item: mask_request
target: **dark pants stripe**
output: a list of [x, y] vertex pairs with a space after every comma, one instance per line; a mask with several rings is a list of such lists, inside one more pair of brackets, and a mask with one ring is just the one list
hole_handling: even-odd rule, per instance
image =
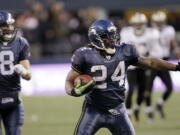
[[74, 135], [78, 134], [77, 133], [77, 130], [81, 122], [83, 117], [84, 117], [86, 107], [86, 103], [87, 104], [86, 99], [83, 104], [82, 111], [81, 115], [76, 125], [75, 132], [74, 130]]

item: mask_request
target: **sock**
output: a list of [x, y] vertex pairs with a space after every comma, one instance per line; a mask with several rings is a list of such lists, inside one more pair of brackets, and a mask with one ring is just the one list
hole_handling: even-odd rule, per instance
[[140, 108], [140, 106], [136, 104], [135, 103], [134, 110], [139, 110]]
[[157, 101], [157, 104], [162, 105], [164, 104], [164, 100], [161, 98], [160, 97]]
[[154, 111], [152, 110], [154, 110], [152, 106], [147, 106], [145, 110], [146, 113], [150, 113]]
[[127, 109], [127, 114], [130, 115], [132, 114], [132, 109]]

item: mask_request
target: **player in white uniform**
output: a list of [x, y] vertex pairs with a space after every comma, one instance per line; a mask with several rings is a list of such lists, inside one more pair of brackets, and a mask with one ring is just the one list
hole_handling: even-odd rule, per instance
[[[129, 23], [132, 25], [122, 28], [122, 29], [120, 33], [121, 37], [121, 42], [127, 43], [135, 45], [138, 51], [141, 56], [149, 56], [149, 50], [154, 50], [152, 49], [156, 48], [160, 50], [162, 48], [158, 46], [159, 44], [159, 34], [158, 30], [147, 27], [147, 22], [148, 22], [147, 18], [144, 14], [140, 13], [136, 13], [130, 18]], [[127, 78], [129, 86], [129, 89], [127, 93], [126, 104], [126, 108], [127, 106], [129, 116], [131, 116], [132, 112], [132, 98], [133, 92], [137, 87], [137, 97], [136, 104], [134, 110], [135, 120], [138, 121], [139, 121], [139, 112], [140, 106], [144, 98], [144, 94], [146, 83], [146, 73], [145, 75], [146, 70], [142, 68], [132, 67], [131, 66], [127, 72]], [[161, 53], [157, 53], [159, 54], [159, 58], [160, 57], [163, 55]]]
[[[171, 26], [166, 24], [166, 20], [167, 18], [165, 13], [161, 11], [156, 11], [158, 12], [153, 13], [151, 17], [152, 23], [152, 27], [157, 29], [160, 33], [160, 46], [162, 47], [162, 51], [161, 51], [163, 54], [161, 59], [168, 60], [172, 51], [179, 59], [180, 57], [180, 52], [178, 47], [177, 46], [175, 29]], [[147, 88], [148, 94], [147, 93], [146, 103], [149, 108], [151, 108], [151, 95], [152, 90], [153, 82], [156, 76], [160, 77], [161, 79], [164, 83], [166, 87], [166, 89], [163, 94], [162, 97], [160, 97], [156, 103], [156, 110], [161, 114], [159, 115], [163, 118], [165, 118], [165, 115], [163, 109], [164, 102], [169, 98], [172, 92], [172, 82], [170, 74], [168, 71], [161, 71], [151, 70], [151, 73], [149, 77], [148, 78]], [[156, 57], [161, 58], [153, 54], [158, 54], [159, 52], [160, 51], [155, 48], [150, 52], [151, 54], [150, 56]], [[154, 112], [150, 112], [148, 113], [152, 113]]]

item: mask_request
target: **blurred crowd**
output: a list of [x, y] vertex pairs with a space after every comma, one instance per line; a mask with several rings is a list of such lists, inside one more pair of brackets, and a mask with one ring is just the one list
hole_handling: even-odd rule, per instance
[[128, 24], [126, 22], [128, 15], [123, 11], [110, 12], [103, 8], [99, 7], [90, 7], [82, 9], [75, 11], [68, 11], [65, 6], [63, 2], [55, 2], [49, 3], [48, 7], [45, 7], [42, 3], [38, 2], [32, 2], [28, 7], [27, 11], [19, 13], [15, 13], [16, 23], [17, 28], [19, 29], [18, 34], [20, 34], [27, 38], [31, 46], [32, 59], [53, 58], [63, 58], [71, 56], [71, 55], [75, 49], [88, 43], [88, 37], [87, 32], [90, 25], [93, 21], [97, 19], [106, 18], [112, 20], [119, 29]]

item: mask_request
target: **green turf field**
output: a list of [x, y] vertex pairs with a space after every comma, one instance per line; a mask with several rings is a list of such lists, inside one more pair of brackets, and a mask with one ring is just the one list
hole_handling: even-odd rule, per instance
[[[25, 107], [25, 123], [23, 129], [23, 135], [73, 135], [73, 131], [75, 127], [77, 121], [80, 115], [81, 111], [81, 107], [83, 98], [76, 98], [68, 96], [61, 96], [39, 97], [35, 96], [37, 97], [23, 97], [23, 99]], [[173, 93], [172, 97], [171, 98], [167, 104], [165, 109], [167, 116], [166, 120], [161, 120], [158, 114], [155, 114], [156, 118], [154, 122], [153, 123], [149, 123], [146, 119], [143, 108], [142, 107], [141, 116], [141, 121], [140, 123], [135, 125], [135, 130], [136, 128], [137, 135], [180, 135], [180, 92], [178, 93]], [[111, 135], [109, 131], [106, 129], [102, 129], [95, 135]], [[157, 93], [154, 98], [155, 100], [158, 95]]]

